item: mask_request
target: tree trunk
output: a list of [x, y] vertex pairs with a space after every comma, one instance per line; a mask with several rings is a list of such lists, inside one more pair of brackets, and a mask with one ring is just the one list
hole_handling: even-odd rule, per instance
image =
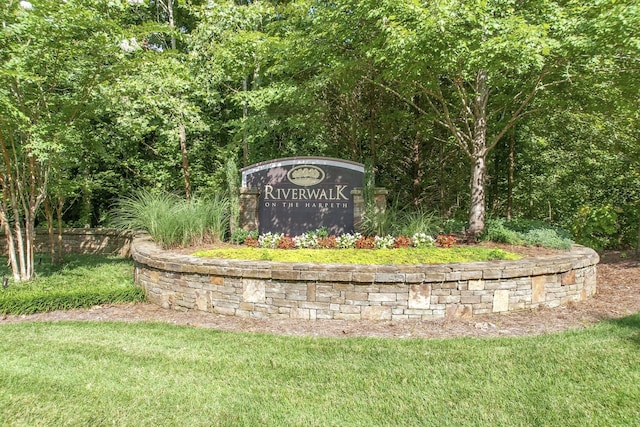
[[87, 166], [83, 170], [82, 200], [82, 206], [81, 217], [80, 219], [84, 228], [91, 228], [91, 222], [93, 206], [92, 205], [92, 190], [90, 182], [91, 174]]
[[58, 251], [57, 249], [58, 257], [58, 262], [62, 263], [63, 259], [63, 250], [62, 233], [62, 229], [63, 219], [62, 221], [64, 202], [64, 198], [59, 196], [58, 198], [57, 217], [57, 224], [58, 230], [57, 239], [57, 243]]
[[485, 186], [486, 164], [486, 156], [479, 156], [473, 160], [472, 171], [471, 194], [471, 203], [469, 217], [469, 227], [468, 232], [469, 238], [475, 240], [484, 231], [485, 223]]
[[[166, 6], [168, 17], [168, 22], [171, 29], [174, 30], [175, 28], [174, 16], [173, 7], [173, 0], [167, 0], [167, 4]], [[172, 31], [170, 39], [171, 49], [174, 50], [176, 49], [176, 40], [175, 36]]]
[[511, 134], [509, 150], [509, 164], [508, 185], [507, 208], [507, 219], [511, 221], [513, 214], [513, 185], [514, 181], [515, 161], [515, 126], [512, 130]]
[[487, 148], [486, 140], [487, 128], [487, 114], [486, 109], [489, 93], [487, 83], [487, 72], [481, 69], [476, 76], [475, 95], [472, 105], [473, 123], [473, 137], [471, 144], [472, 177], [471, 184], [471, 202], [469, 216], [469, 228], [467, 232], [469, 238], [475, 240], [484, 231], [485, 223], [486, 206], [485, 199], [486, 166]]
[[[243, 165], [244, 167], [248, 166], [249, 150], [247, 138], [246, 125], [246, 121], [248, 117], [248, 105], [246, 99], [243, 101], [242, 118], [242, 139], [243, 161]], [[248, 77], [244, 77], [242, 85], [244, 93], [248, 91]]]
[[45, 215], [47, 223], [47, 227], [49, 243], [49, 250], [51, 263], [54, 264], [56, 263], [56, 245], [54, 227], [53, 210], [48, 196], [44, 201], [44, 205]]
[[184, 181], [186, 199], [189, 200], [191, 196], [191, 190], [190, 177], [188, 155], [187, 147], [186, 132], [185, 126], [182, 122], [179, 125], [179, 135], [180, 145], [182, 160], [182, 165]]

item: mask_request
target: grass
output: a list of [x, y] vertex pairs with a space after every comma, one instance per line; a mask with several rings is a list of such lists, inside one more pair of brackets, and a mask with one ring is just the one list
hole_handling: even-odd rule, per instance
[[637, 425], [640, 415], [640, 314], [579, 331], [528, 338], [422, 340], [378, 339], [334, 339], [238, 334], [162, 324], [88, 323], [33, 323], [0, 325], [0, 417], [3, 425], [22, 426], [46, 425], [227, 426], [401, 426], [500, 426], [533, 425], [592, 426]]
[[157, 193], [144, 190], [139, 190], [129, 197], [121, 198], [112, 210], [112, 226], [121, 229], [143, 231], [147, 232], [157, 244], [165, 248], [195, 245], [222, 240], [225, 236], [229, 223], [229, 200], [223, 197], [195, 197], [189, 200], [184, 200], [172, 194], [161, 192]]
[[107, 303], [141, 301], [144, 297], [144, 292], [133, 284], [133, 270], [131, 261], [120, 257], [93, 255], [67, 255], [65, 264], [55, 265], [50, 264], [46, 256], [42, 256], [42, 263], [36, 266], [36, 279], [30, 282], [22, 283], [9, 282], [8, 289], [0, 288], [0, 314], [26, 314], [64, 309], [87, 307]]
[[511, 260], [520, 259], [518, 255], [500, 249], [459, 247], [447, 248], [409, 248], [368, 250], [364, 249], [301, 249], [289, 250], [245, 247], [231, 247], [227, 248], [219, 248], [194, 252], [195, 256], [211, 258], [252, 260], [263, 260], [289, 262], [307, 262], [357, 264], [427, 264], [467, 262], [493, 260], [500, 259]]

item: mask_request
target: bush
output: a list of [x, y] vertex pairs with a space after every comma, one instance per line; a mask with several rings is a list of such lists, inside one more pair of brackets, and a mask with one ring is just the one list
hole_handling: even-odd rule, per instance
[[72, 255], [67, 257], [67, 262], [61, 265], [52, 265], [44, 259], [42, 265], [38, 266], [36, 279], [26, 283], [10, 283], [7, 289], [0, 288], [0, 314], [29, 314], [49, 311], [91, 307], [96, 305], [143, 301], [145, 296], [142, 289], [134, 285], [131, 262], [122, 258], [93, 255]]
[[171, 247], [195, 245], [223, 240], [227, 232], [229, 224], [229, 203], [227, 199], [219, 197], [207, 198], [194, 198], [190, 200], [184, 200], [167, 193], [155, 193], [145, 190], [139, 190], [132, 196], [118, 201], [112, 211], [112, 226], [123, 229], [147, 232], [156, 243], [165, 248]]
[[516, 245], [541, 246], [556, 249], [570, 249], [573, 243], [569, 236], [568, 232], [540, 221], [520, 220], [507, 221], [503, 219], [489, 219], [486, 224], [485, 231], [481, 237], [481, 240]]
[[524, 240], [521, 233], [507, 227], [504, 219], [494, 219], [486, 221], [485, 230], [480, 239], [482, 240], [515, 245], [520, 245], [524, 243]]
[[560, 236], [554, 229], [535, 229], [527, 232], [524, 236], [524, 240], [527, 245], [534, 246], [541, 246], [556, 249], [570, 249], [573, 243], [570, 239]]
[[422, 209], [402, 212], [398, 217], [397, 226], [393, 229], [395, 235], [400, 235], [411, 236], [420, 233], [428, 235], [436, 235], [442, 230], [442, 221], [436, 214]]

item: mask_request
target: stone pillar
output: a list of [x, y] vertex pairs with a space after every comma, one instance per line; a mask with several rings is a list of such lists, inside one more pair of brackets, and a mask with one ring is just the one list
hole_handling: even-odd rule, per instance
[[256, 231], [259, 229], [258, 200], [260, 192], [257, 188], [252, 188], [242, 187], [240, 190], [240, 217], [239, 224], [240, 228], [249, 231]]
[[[354, 206], [353, 205], [354, 219], [354, 226], [356, 232], [361, 231], [360, 225], [366, 213], [366, 209], [364, 197], [364, 193], [362, 188], [355, 188], [350, 192], [353, 196]], [[375, 218], [380, 218], [386, 213], [386, 202], [388, 191], [384, 188], [375, 188], [374, 193], [374, 212]]]
[[365, 207], [363, 189], [361, 188], [354, 188], [351, 192], [353, 199], [354, 228], [356, 232], [360, 232], [360, 225], [363, 219], [365, 211]]
[[384, 188], [375, 188], [374, 193], [374, 198], [375, 214], [376, 218], [383, 217], [386, 212], [386, 202], [388, 191]]

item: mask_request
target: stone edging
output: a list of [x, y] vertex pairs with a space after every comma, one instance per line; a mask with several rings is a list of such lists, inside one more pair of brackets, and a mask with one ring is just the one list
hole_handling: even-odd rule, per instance
[[425, 319], [449, 317], [469, 318], [474, 315], [558, 306], [571, 301], [582, 301], [596, 293], [596, 266], [600, 256], [591, 249], [577, 245], [565, 253], [513, 261], [499, 261], [430, 265], [350, 265], [207, 259], [163, 251], [146, 237], [136, 237], [132, 244], [131, 251], [135, 266], [135, 282], [145, 290], [149, 301], [163, 307], [182, 311], [195, 310], [245, 317], [274, 318], [373, 320]]

